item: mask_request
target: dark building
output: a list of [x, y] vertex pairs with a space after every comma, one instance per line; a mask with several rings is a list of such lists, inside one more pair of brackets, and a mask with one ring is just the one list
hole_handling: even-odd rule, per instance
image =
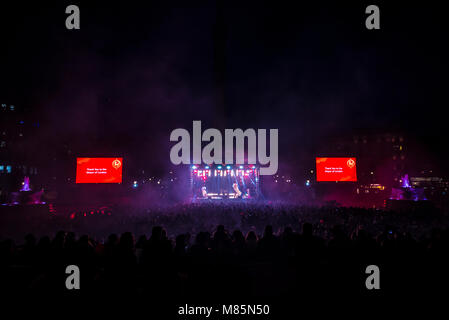
[[[367, 130], [356, 130], [349, 134], [325, 138], [326, 143], [321, 144], [316, 156], [329, 157], [355, 157], [357, 161], [357, 183], [325, 183], [322, 192], [337, 194], [339, 198], [348, 200], [345, 204], [372, 207], [378, 207], [390, 196], [392, 188], [401, 187], [403, 175], [408, 174], [414, 187], [423, 187], [428, 200], [438, 200], [442, 197], [446, 197], [448, 185], [439, 173], [438, 166], [429, 155], [425, 146], [414, 137], [400, 132], [378, 132]], [[311, 177], [315, 169], [311, 167], [308, 173]], [[324, 183], [318, 183], [318, 189]]]
[[404, 173], [407, 173], [408, 167], [408, 147], [406, 137], [400, 133], [378, 133], [366, 131], [359, 131], [350, 135], [337, 137], [333, 138], [329, 145], [332, 149], [322, 156], [330, 156], [353, 157], [357, 157], [357, 176], [359, 184], [367, 185], [374, 184], [379, 184], [390, 187], [396, 184]]
[[38, 148], [35, 137], [39, 127], [39, 123], [27, 110], [8, 103], [1, 103], [0, 108], [0, 186], [1, 198], [5, 199], [8, 193], [20, 190], [22, 182], [25, 176], [29, 176], [32, 187], [37, 187], [38, 177], [39, 176], [38, 161], [33, 155]]
[[[403, 174], [408, 172], [408, 154], [409, 148], [407, 136], [399, 132], [378, 132], [367, 130], [355, 130], [347, 134], [327, 137], [323, 138], [323, 143], [317, 148], [316, 157], [352, 157], [356, 158], [357, 172], [357, 182], [324, 182], [315, 183], [314, 188], [316, 188], [319, 194], [327, 195], [331, 194], [339, 202], [346, 205], [353, 205], [371, 207], [379, 207], [383, 205], [385, 199], [388, 198], [391, 188], [398, 184]], [[315, 168], [311, 166], [307, 172], [310, 181], [315, 181]]]
[[449, 196], [448, 192], [449, 186], [449, 180], [434, 175], [433, 170], [428, 171], [421, 171], [419, 175], [410, 177], [410, 181], [412, 186], [416, 188], [423, 188], [425, 197], [435, 203], [438, 207], [447, 208], [449, 207]]

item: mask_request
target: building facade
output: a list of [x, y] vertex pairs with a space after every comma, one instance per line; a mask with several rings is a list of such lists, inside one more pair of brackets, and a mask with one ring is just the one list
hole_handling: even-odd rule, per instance
[[29, 177], [32, 185], [36, 182], [39, 175], [39, 170], [36, 159], [33, 156], [38, 147], [36, 139], [36, 133], [39, 128], [39, 122], [25, 109], [18, 108], [13, 104], [1, 102], [0, 105], [0, 196], [3, 201], [10, 192], [19, 191], [25, 176]]

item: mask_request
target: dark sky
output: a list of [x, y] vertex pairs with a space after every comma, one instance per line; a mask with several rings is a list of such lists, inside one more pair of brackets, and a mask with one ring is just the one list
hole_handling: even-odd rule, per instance
[[[447, 106], [448, 64], [447, 23], [444, 11], [437, 0], [414, 5], [406, 1], [376, 1], [312, 2], [244, 1], [184, 1], [182, 6], [168, 1], [121, 2], [115, 5], [109, 1], [59, 1], [52, 4], [40, 1], [30, 4], [0, 5], [1, 58], [0, 63], [0, 100], [28, 107], [42, 120], [40, 142], [45, 141], [44, 147], [66, 143], [79, 155], [125, 155], [135, 167], [164, 167], [169, 161], [170, 131], [180, 126], [191, 130], [192, 120], [203, 120], [203, 128], [279, 128], [280, 162], [287, 163], [312, 157], [317, 145], [325, 143], [327, 137], [363, 129], [406, 131], [427, 146], [436, 157], [444, 157], [447, 138], [445, 110]], [[65, 30], [65, 7], [70, 4], [78, 4], [81, 11], [81, 30]], [[381, 14], [381, 30], [370, 31], [365, 28], [365, 7], [370, 4], [379, 5]]]

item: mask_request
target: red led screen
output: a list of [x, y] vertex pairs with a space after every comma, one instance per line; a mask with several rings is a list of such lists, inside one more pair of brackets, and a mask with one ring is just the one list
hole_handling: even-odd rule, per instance
[[357, 181], [356, 168], [356, 158], [316, 158], [316, 163], [317, 181]]
[[76, 183], [122, 183], [122, 174], [123, 158], [77, 158]]

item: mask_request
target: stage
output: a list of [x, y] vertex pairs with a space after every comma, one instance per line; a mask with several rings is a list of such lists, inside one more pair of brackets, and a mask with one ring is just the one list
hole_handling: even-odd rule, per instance
[[204, 201], [245, 201], [256, 200], [260, 198], [260, 171], [258, 166], [254, 165], [192, 165], [190, 169], [190, 178], [191, 196], [193, 202]]

